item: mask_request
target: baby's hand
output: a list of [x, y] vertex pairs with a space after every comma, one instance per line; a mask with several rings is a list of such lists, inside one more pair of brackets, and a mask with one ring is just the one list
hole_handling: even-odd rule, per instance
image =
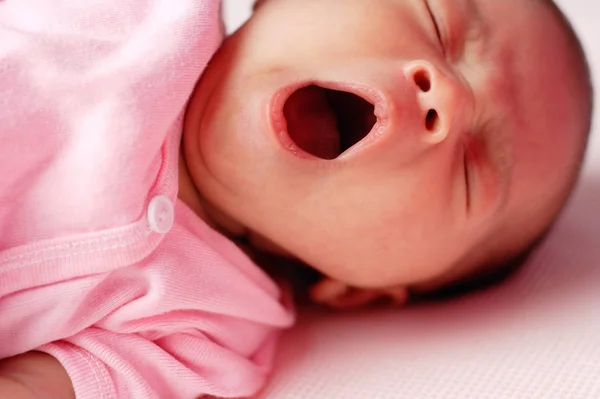
[[396, 306], [402, 306], [408, 301], [408, 290], [404, 287], [397, 287], [382, 289], [364, 289], [351, 287], [342, 282], [325, 277], [312, 287], [309, 292], [310, 298], [315, 302], [339, 310], [353, 309], [370, 305], [383, 299], [389, 301]]

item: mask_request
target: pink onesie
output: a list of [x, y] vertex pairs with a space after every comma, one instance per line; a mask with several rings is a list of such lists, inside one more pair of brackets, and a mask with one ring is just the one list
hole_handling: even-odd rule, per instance
[[250, 396], [262, 387], [271, 365], [278, 334], [294, 320], [277, 286], [234, 245], [211, 229], [177, 199], [177, 165], [184, 107], [198, 78], [222, 39], [218, 0], [10, 0], [0, 4], [0, 359], [36, 349], [54, 355], [70, 374], [78, 399], [194, 398], [203, 394], [225, 397]]

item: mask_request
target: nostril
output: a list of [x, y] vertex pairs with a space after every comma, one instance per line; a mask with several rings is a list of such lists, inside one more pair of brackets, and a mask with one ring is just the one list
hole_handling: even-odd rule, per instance
[[425, 70], [421, 69], [421, 70], [416, 71], [413, 76], [414, 81], [415, 83], [419, 88], [422, 92], [429, 92], [431, 88], [431, 81], [429, 73]]
[[440, 121], [439, 115], [438, 115], [437, 111], [436, 111], [432, 109], [427, 112], [425, 123], [427, 131], [428, 131], [432, 133], [436, 133], [439, 127]]

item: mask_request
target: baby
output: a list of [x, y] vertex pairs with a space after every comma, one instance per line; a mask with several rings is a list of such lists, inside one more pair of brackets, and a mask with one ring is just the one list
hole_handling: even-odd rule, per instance
[[268, 0], [260, 1], [251, 20], [223, 43], [218, 0], [105, 0], [96, 2], [31, 0], [0, 3], [0, 85], [5, 106], [0, 110], [2, 142], [0, 161], [0, 359], [0, 398], [146, 398], [247, 397], [258, 392], [271, 368], [278, 333], [294, 322], [288, 300], [266, 274], [239, 248], [247, 247], [300, 260], [326, 276], [312, 291], [313, 299], [335, 307], [356, 306], [387, 295], [402, 304], [410, 293], [431, 293], [498, 273], [524, 255], [551, 226], [571, 193], [581, 164], [590, 125], [591, 89], [583, 51], [569, 25], [550, 0]]

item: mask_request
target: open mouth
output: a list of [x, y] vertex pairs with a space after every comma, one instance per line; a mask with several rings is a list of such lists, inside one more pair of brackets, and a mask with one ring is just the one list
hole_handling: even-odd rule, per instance
[[324, 88], [316, 85], [312, 85], [298, 89], [284, 103], [283, 111], [287, 126], [288, 135], [298, 148], [318, 158], [329, 160], [337, 158], [347, 150], [363, 140], [371, 131], [377, 122], [374, 105], [370, 102], [355, 94], [348, 92]]

